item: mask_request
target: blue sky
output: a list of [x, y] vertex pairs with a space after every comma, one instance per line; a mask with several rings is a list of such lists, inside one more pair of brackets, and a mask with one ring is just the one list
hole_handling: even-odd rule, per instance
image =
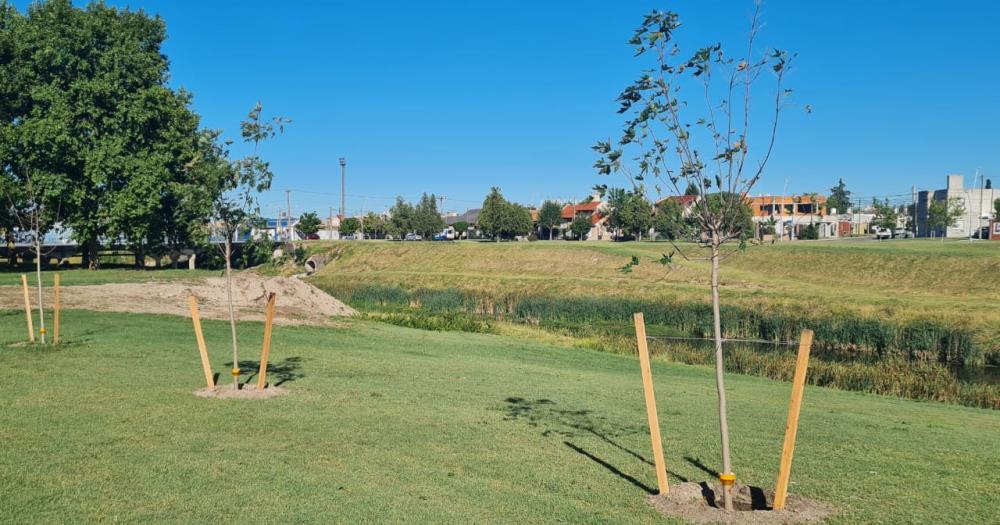
[[[108, 3], [161, 14], [170, 34], [164, 49], [171, 62], [171, 84], [192, 91], [205, 125], [236, 135], [238, 123], [256, 100], [294, 121], [286, 133], [265, 150], [276, 172], [275, 191], [262, 199], [269, 216], [284, 202], [284, 188], [311, 191], [293, 191], [293, 211], [336, 209], [339, 192], [338, 156], [348, 157], [348, 212], [384, 209], [395, 194], [414, 199], [423, 191], [447, 195], [446, 210], [476, 207], [491, 186], [499, 186], [509, 198], [528, 204], [544, 198], [582, 198], [596, 182], [623, 186], [621, 177], [599, 177], [592, 168], [594, 141], [614, 135], [621, 125], [614, 98], [642, 69], [625, 42], [644, 14], [654, 7], [679, 11], [684, 22], [682, 44], [739, 43], [745, 34], [752, 1], [710, 1], [306, 2], [137, 0]], [[977, 167], [1000, 185], [999, 106], [1000, 89], [1000, 6], [990, 2], [853, 1], [822, 2], [766, 1], [761, 43], [798, 52], [798, 61], [788, 81], [798, 104], [812, 105], [811, 115], [795, 106], [786, 111], [773, 160], [757, 190], [766, 193], [825, 191], [841, 176], [857, 195], [887, 195], [943, 186], [946, 173], [964, 173], [968, 185]]]

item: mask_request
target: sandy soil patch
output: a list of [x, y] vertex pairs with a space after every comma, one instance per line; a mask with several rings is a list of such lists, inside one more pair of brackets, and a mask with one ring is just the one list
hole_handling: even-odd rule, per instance
[[665, 496], [649, 496], [649, 502], [663, 514], [680, 518], [688, 522], [700, 524], [708, 523], [773, 525], [787, 525], [819, 522], [834, 514], [834, 509], [828, 505], [791, 494], [787, 496], [785, 507], [782, 511], [770, 510], [773, 502], [773, 491], [751, 487], [737, 483], [735, 487], [734, 512], [726, 512], [722, 509], [723, 505], [721, 487], [702, 483], [687, 482], [671, 485], [669, 494]]
[[[200, 316], [205, 319], [228, 320], [225, 279], [220, 276], [187, 281], [136, 283], [123, 283], [62, 287], [62, 308], [102, 311], [167, 314], [190, 317], [187, 297], [192, 294], [198, 298]], [[321, 290], [295, 277], [263, 277], [251, 272], [241, 272], [233, 276], [233, 297], [238, 320], [264, 320], [264, 312], [268, 293], [277, 293], [275, 323], [285, 325], [305, 324], [314, 325], [329, 324], [334, 318], [356, 314], [354, 310]], [[0, 286], [0, 308], [23, 309], [23, 295], [19, 286]], [[49, 307], [52, 303], [52, 288], [45, 288], [42, 301]], [[32, 289], [32, 305], [36, 297]]]
[[214, 388], [204, 388], [194, 391], [195, 395], [199, 397], [225, 399], [266, 399], [279, 396], [287, 395], [289, 391], [281, 387], [275, 386], [269, 386], [262, 390], [258, 390], [256, 386], [246, 385], [238, 389], [230, 385], [218, 386]]

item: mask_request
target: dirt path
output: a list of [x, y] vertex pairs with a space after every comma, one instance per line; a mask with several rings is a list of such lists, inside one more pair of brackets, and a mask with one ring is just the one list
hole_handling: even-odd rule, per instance
[[[64, 286], [61, 291], [63, 308], [121, 312], [166, 314], [190, 317], [187, 297], [193, 293], [198, 299], [201, 318], [227, 320], [228, 316], [224, 277], [159, 283], [124, 283], [76, 286]], [[297, 324], [322, 325], [330, 323], [333, 317], [349, 316], [355, 313], [353, 309], [317, 288], [298, 279], [285, 277], [262, 277], [252, 273], [244, 272], [234, 275], [234, 302], [239, 320], [264, 320], [264, 309], [268, 293], [277, 292], [275, 323], [289, 325]], [[23, 309], [23, 292], [19, 286], [0, 286], [0, 308]], [[52, 303], [52, 288], [43, 290], [43, 301], [48, 309]], [[31, 289], [32, 306], [36, 307], [36, 290]]]

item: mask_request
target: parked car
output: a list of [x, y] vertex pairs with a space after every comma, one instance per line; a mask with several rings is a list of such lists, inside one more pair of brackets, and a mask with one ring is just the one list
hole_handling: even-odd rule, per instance
[[905, 228], [896, 228], [893, 232], [893, 238], [913, 238], [913, 233], [909, 230]]
[[409, 233], [404, 237], [404, 241], [420, 241], [422, 240], [422, 236], [418, 234], [413, 233]]
[[305, 235], [305, 239], [308, 240], [320, 240], [320, 235], [316, 233], [312, 233], [310, 234]]
[[875, 239], [891, 239], [893, 235], [891, 230], [887, 228], [883, 228], [878, 226], [874, 226], [872, 230]]

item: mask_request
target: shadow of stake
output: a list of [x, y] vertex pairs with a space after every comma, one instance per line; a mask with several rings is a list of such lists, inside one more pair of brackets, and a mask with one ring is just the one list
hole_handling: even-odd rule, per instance
[[[554, 401], [547, 399], [528, 400], [520, 397], [509, 397], [505, 399], [506, 404], [506, 421], [524, 421], [528, 426], [540, 428], [545, 437], [558, 436], [565, 438], [582, 438], [593, 437], [649, 467], [655, 466], [654, 462], [619, 442], [622, 437], [644, 435], [648, 439], [648, 429], [641, 425], [628, 425], [615, 422], [589, 409], [560, 409]], [[566, 446], [649, 494], [657, 494], [657, 490], [652, 488], [605, 460], [569, 441], [562, 441]], [[686, 478], [668, 470], [669, 475], [683, 482], [689, 481]]]
[[[305, 377], [305, 375], [302, 371], [302, 366], [303, 358], [296, 356], [292, 356], [279, 361], [269, 361], [267, 369], [267, 386], [280, 386], [286, 383]], [[240, 376], [247, 378], [241, 382], [241, 387], [251, 383], [258, 374], [260, 366], [260, 361], [245, 360], [241, 360], [237, 363], [242, 372], [250, 372]], [[232, 362], [227, 362], [226, 367], [232, 367]]]

